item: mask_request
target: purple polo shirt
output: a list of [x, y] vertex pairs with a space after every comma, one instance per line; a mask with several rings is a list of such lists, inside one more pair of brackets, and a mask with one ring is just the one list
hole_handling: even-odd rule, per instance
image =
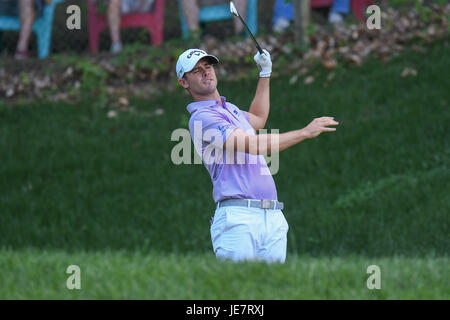
[[231, 133], [238, 127], [250, 135], [255, 135], [255, 130], [250, 126], [248, 113], [226, 101], [225, 97], [221, 97], [222, 103], [214, 100], [194, 102], [188, 105], [187, 109], [191, 114], [189, 125], [191, 135], [197, 154], [202, 158], [203, 162], [211, 177], [213, 185], [213, 196], [215, 203], [227, 199], [261, 199], [278, 200], [275, 184], [263, 155], [256, 155], [223, 149], [223, 145]]

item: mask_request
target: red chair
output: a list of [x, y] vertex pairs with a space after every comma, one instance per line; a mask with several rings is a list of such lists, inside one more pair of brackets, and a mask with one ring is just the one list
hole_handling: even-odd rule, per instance
[[[361, 20], [365, 20], [365, 11], [366, 7], [373, 4], [371, 0], [352, 0], [351, 3], [351, 8], [353, 13], [357, 18]], [[333, 0], [311, 0], [311, 4], [310, 2], [312, 8], [319, 7], [329, 7], [333, 5]]]
[[[121, 16], [121, 28], [138, 27], [146, 28], [151, 33], [151, 41], [154, 46], [157, 46], [161, 44], [163, 40], [163, 34], [164, 16], [165, 0], [155, 0], [152, 12], [123, 14]], [[100, 33], [108, 28], [107, 16], [99, 14], [96, 4], [92, 1], [88, 0], [89, 31], [89, 44], [91, 53], [97, 53], [99, 48], [99, 41]]]
[[367, 6], [373, 5], [373, 2], [369, 0], [352, 0], [351, 2], [352, 10], [353, 14], [358, 18], [361, 20], [365, 20], [366, 19], [366, 15], [365, 11]]

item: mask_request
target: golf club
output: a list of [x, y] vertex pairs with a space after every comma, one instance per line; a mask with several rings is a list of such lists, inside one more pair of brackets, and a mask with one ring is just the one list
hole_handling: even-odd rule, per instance
[[241, 20], [242, 23], [254, 42], [260, 54], [264, 54], [263, 50], [262, 49], [255, 38], [243, 19], [239, 14], [233, 2], [231, 0], [230, 2], [230, 12]]

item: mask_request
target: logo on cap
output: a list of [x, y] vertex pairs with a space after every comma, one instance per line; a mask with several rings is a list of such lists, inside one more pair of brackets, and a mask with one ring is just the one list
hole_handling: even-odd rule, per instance
[[192, 56], [193, 55], [199, 56], [203, 54], [205, 54], [207, 53], [201, 50], [194, 50], [192, 51], [187, 55], [187, 59], [190, 59]]
[[178, 72], [178, 76], [181, 78], [184, 72], [184, 70], [182, 66], [181, 68]]

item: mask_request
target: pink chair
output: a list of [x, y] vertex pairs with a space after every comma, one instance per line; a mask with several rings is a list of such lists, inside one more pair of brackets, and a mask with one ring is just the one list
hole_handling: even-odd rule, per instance
[[[366, 7], [373, 4], [371, 0], [352, 0], [351, 3], [351, 8], [354, 15], [360, 20], [365, 20], [365, 11]], [[333, 5], [333, 0], [311, 0], [310, 4], [312, 8], [319, 7], [329, 7]]]
[[374, 3], [370, 0], [352, 0], [351, 3], [352, 11], [355, 16], [361, 20], [365, 20], [366, 15], [365, 13], [366, 7], [367, 7], [373, 4]]
[[[151, 33], [151, 43], [155, 46], [159, 46], [163, 41], [164, 10], [165, 6], [165, 0], [155, 0], [152, 12], [123, 14], [121, 16], [121, 28], [139, 27], [146, 28]], [[97, 53], [99, 48], [99, 41], [100, 33], [108, 28], [107, 16], [99, 14], [96, 4], [92, 1], [88, 0], [89, 31], [89, 44], [91, 53]]]

